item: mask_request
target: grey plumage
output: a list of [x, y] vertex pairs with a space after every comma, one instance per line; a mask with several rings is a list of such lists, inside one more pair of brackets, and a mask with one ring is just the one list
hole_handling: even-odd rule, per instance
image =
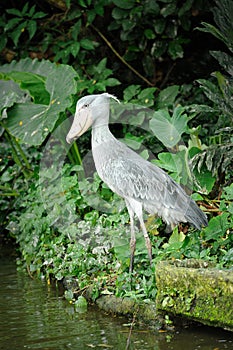
[[110, 131], [108, 126], [109, 118], [109, 99], [115, 97], [106, 93], [98, 95], [92, 95], [81, 98], [77, 104], [75, 116], [72, 126], [67, 136], [67, 142], [71, 142], [81, 135], [92, 125], [92, 151], [96, 169], [100, 177], [109, 187], [114, 192], [125, 199], [126, 205], [129, 212], [131, 225], [131, 253], [130, 272], [133, 268], [133, 262], [136, 240], [134, 230], [134, 215], [138, 216], [145, 239], [150, 260], [152, 259], [151, 246], [149, 238], [143, 221], [142, 212], [143, 208], [151, 214], [157, 214], [169, 225], [174, 226], [180, 222], [188, 222], [198, 229], [208, 224], [206, 216], [195, 203], [174, 180], [161, 169], [155, 165], [145, 160], [136, 153], [115, 138]]

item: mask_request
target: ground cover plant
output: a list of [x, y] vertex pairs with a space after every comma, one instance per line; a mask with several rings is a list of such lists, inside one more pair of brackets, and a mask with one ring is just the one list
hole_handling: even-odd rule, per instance
[[[76, 282], [74, 288], [79, 294], [91, 286], [93, 298], [97, 298], [100, 293], [113, 293], [120, 296], [155, 298], [155, 275], [156, 263], [162, 259], [202, 259], [220, 268], [232, 268], [233, 256], [233, 212], [232, 157], [233, 153], [232, 124], [232, 76], [233, 72], [232, 39], [229, 35], [232, 24], [228, 17], [231, 3], [226, 0], [222, 2], [216, 1], [213, 24], [199, 23], [199, 29], [212, 34], [226, 44], [220, 51], [211, 52], [219, 69], [210, 76], [199, 76], [196, 82], [172, 83], [164, 73], [161, 85], [152, 65], [161, 61], [169, 67], [170, 62], [182, 56], [196, 7], [194, 1], [186, 1], [183, 6], [177, 7], [177, 1], [147, 1], [145, 7], [133, 2], [117, 1], [110, 2], [79, 1], [78, 5], [67, 1], [63, 3], [64, 9], [56, 14], [57, 21], [49, 17], [51, 10], [40, 9], [27, 3], [19, 9], [6, 9], [0, 23], [4, 34], [1, 38], [2, 59], [8, 58], [11, 62], [0, 66], [1, 92], [1, 135], [3, 139], [0, 150], [1, 158], [1, 216], [4, 233], [8, 232], [17, 242], [20, 254], [19, 265], [26, 269], [31, 276], [35, 274], [44, 278]], [[129, 279], [129, 218], [120, 198], [109, 190], [92, 171], [85, 179], [82, 164], [90, 147], [88, 134], [69, 149], [65, 142], [66, 131], [70, 123], [68, 117], [74, 113], [77, 99], [86, 94], [99, 93], [108, 90], [121, 96], [123, 107], [113, 106], [114, 114], [113, 128], [120, 138], [143, 156], [163, 168], [178, 182], [187, 189], [191, 187], [193, 197], [207, 213], [210, 225], [199, 232], [182, 224], [171, 234], [165, 233], [165, 226], [159, 218], [148, 217], [146, 223], [153, 245], [154, 266], [150, 268], [142, 235], [137, 231], [137, 248], [133, 276]], [[109, 33], [117, 33], [120, 29], [120, 40], [111, 44], [102, 32], [101, 20], [104, 13], [104, 22], [109, 18]], [[140, 23], [140, 35], [135, 36], [128, 24]], [[139, 58], [142, 64], [137, 67], [136, 72], [131, 69]], [[120, 63], [113, 63], [113, 57], [117, 52]], [[9, 58], [9, 51], [17, 59], [13, 62]], [[28, 50], [34, 59], [25, 57]], [[114, 128], [118, 120], [122, 122], [120, 127]], [[152, 111], [147, 119], [147, 109]], [[130, 84], [132, 73], [135, 78]], [[100, 44], [101, 37], [105, 45]], [[158, 25], [152, 26], [154, 20]]]

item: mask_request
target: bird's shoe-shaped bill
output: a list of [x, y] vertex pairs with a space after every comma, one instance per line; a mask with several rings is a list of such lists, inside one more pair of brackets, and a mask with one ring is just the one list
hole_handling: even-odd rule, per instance
[[71, 143], [83, 134], [90, 128], [92, 124], [91, 111], [88, 107], [82, 107], [76, 111], [72, 126], [66, 138], [67, 143]]
[[100, 109], [103, 104], [107, 104], [109, 107], [109, 99], [111, 98], [119, 103], [121, 102], [113, 95], [106, 93], [101, 94], [86, 96], [80, 99], [77, 103], [75, 115], [73, 123], [69, 132], [66, 138], [67, 143], [71, 143], [83, 134], [90, 128], [93, 123], [93, 117], [92, 113], [98, 109]]

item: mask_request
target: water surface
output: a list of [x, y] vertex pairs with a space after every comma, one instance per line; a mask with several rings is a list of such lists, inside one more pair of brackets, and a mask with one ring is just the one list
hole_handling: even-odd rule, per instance
[[153, 349], [158, 350], [216, 350], [233, 349], [233, 333], [225, 332], [221, 330], [207, 327], [199, 327], [178, 331], [173, 334], [156, 332], [139, 326], [133, 328], [131, 336], [129, 336], [129, 321], [122, 317], [111, 317], [94, 306], [89, 306], [86, 313], [78, 313], [62, 296], [58, 289], [50, 286], [45, 282], [32, 279], [24, 273], [17, 272], [14, 260], [3, 258], [0, 253], [0, 279], [1, 283], [0, 294], [0, 349], [8, 350], [35, 349], [47, 350], [54, 349], [106, 349], [125, 350], [127, 346], [127, 339], [130, 337], [128, 349], [141, 350]]

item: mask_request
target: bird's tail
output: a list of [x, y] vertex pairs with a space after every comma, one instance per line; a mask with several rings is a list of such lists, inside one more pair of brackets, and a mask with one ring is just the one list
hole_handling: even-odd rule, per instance
[[208, 224], [207, 216], [206, 215], [197, 205], [190, 197], [190, 203], [185, 213], [185, 218], [187, 221], [188, 222], [196, 228], [200, 230], [202, 227], [203, 226], [207, 226]]

